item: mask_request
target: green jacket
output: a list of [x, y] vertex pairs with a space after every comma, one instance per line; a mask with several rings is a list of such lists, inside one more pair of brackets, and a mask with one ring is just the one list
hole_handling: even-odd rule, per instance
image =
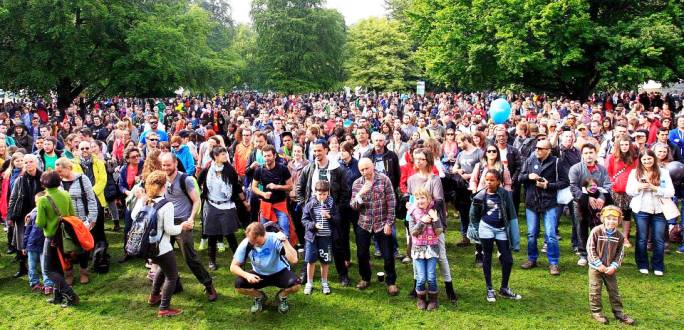
[[[519, 251], [520, 247], [520, 240], [519, 225], [512, 198], [511, 193], [499, 186], [497, 193], [501, 204], [499, 208], [504, 222], [509, 244], [509, 245], [513, 251]], [[470, 224], [469, 232], [473, 231], [477, 232], [482, 215], [485, 211], [485, 199], [486, 189], [481, 189], [480, 191], [476, 192], [472, 199], [472, 202], [469, 214]]]
[[47, 196], [39, 198], [36, 205], [37, 213], [35, 224], [39, 228], [43, 229], [45, 237], [50, 238], [54, 237], [57, 231], [59, 220], [58, 216], [54, 211], [47, 198], [48, 195], [53, 199], [62, 216], [70, 216], [76, 214], [69, 193], [57, 188], [46, 188]]

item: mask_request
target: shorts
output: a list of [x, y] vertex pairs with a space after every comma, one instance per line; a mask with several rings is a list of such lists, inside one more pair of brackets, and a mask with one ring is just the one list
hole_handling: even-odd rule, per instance
[[235, 282], [235, 288], [240, 289], [261, 289], [265, 287], [270, 287], [274, 286], [280, 288], [288, 288], [300, 284], [297, 276], [293, 272], [286, 268], [276, 273], [269, 275], [263, 275], [259, 274], [253, 270], [248, 271], [249, 273], [258, 275], [262, 280], [257, 283], [249, 283], [244, 277], [237, 276]]
[[315, 236], [313, 242], [307, 241], [305, 245], [305, 256], [304, 261], [307, 263], [314, 263], [319, 260], [323, 264], [330, 264], [332, 260], [332, 240], [330, 236]]
[[478, 231], [480, 240], [481, 239], [508, 240], [507, 233], [505, 228], [495, 228], [483, 221], [480, 221]]

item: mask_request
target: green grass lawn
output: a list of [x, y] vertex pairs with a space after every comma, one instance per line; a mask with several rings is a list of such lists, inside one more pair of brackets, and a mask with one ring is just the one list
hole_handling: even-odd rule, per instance
[[[526, 257], [525, 252], [514, 253], [515, 264], [510, 286], [524, 297], [521, 301], [500, 300], [493, 304], [486, 302], [482, 270], [474, 266], [473, 248], [458, 248], [454, 245], [460, 238], [457, 221], [452, 218], [447, 237], [449, 260], [459, 300], [457, 306], [446, 302], [442, 282], [439, 278], [441, 308], [433, 313], [416, 310], [415, 301], [406, 297], [412, 282], [412, 266], [397, 263], [398, 281], [401, 291], [398, 297], [388, 297], [384, 285], [373, 282], [371, 288], [362, 292], [352, 288], [340, 288], [331, 265], [332, 295], [324, 296], [320, 291], [320, 281], [311, 297], [298, 293], [290, 298], [291, 310], [287, 315], [279, 315], [272, 297], [278, 289], [267, 289], [270, 299], [263, 313], [254, 316], [249, 313], [250, 299], [237, 295], [233, 289], [234, 277], [227, 269], [232, 255], [229, 250], [218, 257], [220, 268], [212, 274], [219, 294], [218, 302], [208, 303], [201, 287], [180, 258], [179, 265], [185, 291], [173, 297], [172, 306], [184, 309], [183, 315], [168, 319], [157, 319], [156, 308], [146, 306], [150, 288], [142, 260], [119, 265], [115, 262], [121, 257], [122, 234], [108, 231], [113, 262], [109, 274], [93, 275], [89, 285], [75, 285], [75, 290], [81, 297], [81, 306], [65, 309], [47, 304], [45, 296], [29, 293], [26, 277], [17, 280], [11, 277], [17, 269], [12, 257], [5, 255], [6, 239], [4, 233], [0, 239], [1, 254], [0, 260], [0, 328], [23, 329], [31, 328], [104, 329], [173, 328], [213, 329], [235, 328], [268, 329], [290, 328], [299, 329], [339, 328], [352, 329], [395, 328], [459, 328], [502, 329], [507, 328], [592, 329], [601, 327], [591, 319], [588, 309], [587, 284], [587, 270], [576, 265], [577, 257], [570, 250], [570, 227], [565, 217], [561, 225], [561, 277], [548, 276], [546, 258], [540, 258], [540, 267], [527, 272], [518, 267]], [[684, 329], [684, 309], [680, 306], [684, 295], [684, 255], [673, 253], [666, 255], [666, 277], [642, 276], [635, 270], [633, 249], [629, 249], [618, 275], [625, 311], [635, 318], [639, 327], [649, 329]], [[496, 288], [500, 279], [500, 269], [496, 264], [493, 270], [493, 280]], [[382, 260], [373, 259], [373, 272], [382, 270]], [[350, 273], [354, 282], [358, 280], [358, 266], [354, 264]], [[611, 315], [607, 295], [604, 289], [604, 304], [607, 315]], [[610, 327], [620, 327], [611, 317]], [[202, 260], [206, 262], [206, 251], [201, 251]], [[523, 251], [526, 241], [523, 234]]]

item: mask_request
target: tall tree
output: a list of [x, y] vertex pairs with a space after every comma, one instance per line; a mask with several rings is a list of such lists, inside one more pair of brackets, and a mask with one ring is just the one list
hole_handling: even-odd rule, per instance
[[22, 90], [34, 95], [56, 92], [58, 107], [65, 108], [78, 96], [84, 93], [93, 98], [103, 95], [120, 94], [145, 96], [170, 94], [179, 86], [197, 89], [209, 89], [235, 79], [234, 58], [230, 53], [213, 51], [207, 44], [207, 38], [214, 24], [205, 10], [181, 0], [140, 1], [122, 0], [0, 0], [0, 70], [0, 87], [16, 91]]
[[338, 11], [322, 8], [322, 0], [253, 0], [251, 14], [255, 30], [257, 34], [256, 55], [260, 79], [263, 88], [290, 93], [339, 89], [343, 76], [343, 53], [346, 31], [343, 17]]
[[411, 43], [408, 37], [400, 30], [400, 25], [398, 21], [384, 18], [370, 18], [358, 22], [350, 27], [347, 39], [345, 68], [348, 76], [347, 85], [352, 86], [361, 86], [370, 90], [383, 91], [407, 91], [415, 84], [415, 67], [410, 58]]
[[648, 79], [671, 82], [684, 77], [684, 8], [679, 1], [575, 0], [546, 1], [542, 0], [413, 0], [407, 12], [412, 36], [419, 45], [417, 56], [421, 65], [430, 78], [449, 87], [477, 89], [504, 88], [513, 84], [529, 90], [542, 91], [585, 99], [598, 85], [619, 88], [631, 88]]

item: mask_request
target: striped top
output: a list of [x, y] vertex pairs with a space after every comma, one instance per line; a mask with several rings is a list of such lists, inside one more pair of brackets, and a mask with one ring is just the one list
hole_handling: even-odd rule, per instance
[[333, 200], [331, 196], [329, 196], [322, 204], [318, 199], [314, 197], [314, 204], [313, 208], [316, 219], [315, 219], [318, 230], [316, 232], [316, 236], [321, 236], [328, 237], [332, 235], [330, 224], [330, 219], [324, 219], [320, 211], [326, 210], [329, 214], [331, 212], [333, 205]]

